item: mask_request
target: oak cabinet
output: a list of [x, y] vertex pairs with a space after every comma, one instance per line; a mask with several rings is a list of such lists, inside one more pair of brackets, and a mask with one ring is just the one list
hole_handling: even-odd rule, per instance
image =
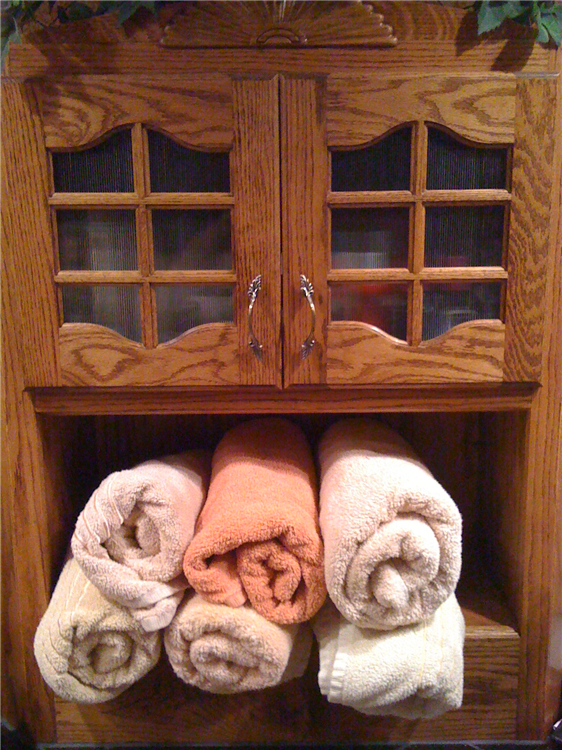
[[38, 106], [41, 140], [36, 144], [50, 185], [44, 227], [44, 288], [34, 287], [35, 303], [53, 306], [42, 339], [59, 365], [54, 379], [40, 383], [30, 374], [28, 384], [90, 386], [347, 385], [495, 382], [540, 382], [552, 169], [555, 81], [543, 75], [520, 80], [509, 74], [478, 76], [347, 74], [338, 71], [310, 78], [274, 75], [261, 79], [222, 74], [146, 79], [110, 76], [63, 77], [30, 84]]
[[[524, 32], [478, 40], [472, 13], [454, 3], [229, 3], [177, 3], [164, 20], [144, 16], [120, 29], [108, 18], [29, 33], [24, 43], [12, 47], [3, 79], [2, 172], [3, 256], [3, 566], [3, 693], [10, 723], [26, 725], [40, 742], [326, 743], [413, 739], [544, 739], [557, 713], [560, 693], [560, 621], [558, 543], [561, 531], [560, 444], [562, 390], [561, 123], [560, 55]], [[116, 700], [101, 706], [74, 706], [53, 696], [38, 673], [30, 644], [47, 604], [77, 516], [93, 489], [108, 473], [158, 455], [197, 446], [213, 447], [228, 426], [251, 415], [281, 413], [300, 423], [313, 444], [339, 414], [377, 414], [406, 437], [458, 504], [463, 516], [463, 571], [458, 593], [467, 624], [464, 701], [461, 710], [425, 723], [368, 717], [326, 702], [319, 694], [314, 656], [305, 677], [278, 689], [228, 698], [185, 688], [164, 663]]]

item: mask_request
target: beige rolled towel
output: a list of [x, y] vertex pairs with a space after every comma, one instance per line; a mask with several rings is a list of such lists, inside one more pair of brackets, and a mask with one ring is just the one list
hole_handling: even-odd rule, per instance
[[346, 621], [329, 599], [313, 622], [313, 628], [319, 643], [320, 668], [318, 680], [321, 692], [331, 702], [347, 705], [367, 715], [391, 715], [408, 719], [431, 718], [461, 707], [463, 694], [463, 649], [465, 630], [464, 618], [456, 599], [452, 594], [427, 621], [391, 631], [378, 631], [358, 627]]
[[278, 625], [267, 620], [248, 604], [235, 608], [211, 602], [196, 594], [188, 593], [164, 635], [164, 644], [170, 663], [178, 677], [188, 684], [213, 693], [230, 694], [267, 688], [300, 676], [304, 673], [310, 654], [312, 635], [309, 625]]
[[358, 417], [338, 421], [326, 431], [319, 444], [319, 461], [321, 473], [320, 500], [320, 523], [325, 549], [325, 575], [329, 596], [346, 619], [361, 627], [390, 629], [419, 622], [429, 617], [455, 590], [461, 567], [461, 516], [453, 500], [417, 457], [409, 445], [394, 431], [370, 418]]
[[140, 679], [156, 665], [160, 656], [162, 636], [159, 632], [147, 633], [126, 607], [108, 601], [86, 577], [75, 560], [71, 558], [66, 562], [46, 611], [41, 620], [34, 637], [34, 654], [43, 678], [56, 694], [65, 700], [80, 703], [100, 703], [114, 698]]
[[162, 629], [171, 621], [188, 584], [182, 570], [185, 551], [193, 536], [196, 520], [206, 495], [210, 471], [210, 453], [193, 451], [141, 463], [131, 469], [115, 472], [104, 479], [87, 503], [77, 521], [71, 544], [73, 555], [87, 576], [108, 598], [129, 608], [147, 631]]

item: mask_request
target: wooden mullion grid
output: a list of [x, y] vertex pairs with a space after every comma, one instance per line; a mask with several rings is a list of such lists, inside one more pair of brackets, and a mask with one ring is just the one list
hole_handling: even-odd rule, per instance
[[425, 226], [425, 208], [421, 199], [426, 187], [427, 166], [428, 130], [424, 121], [419, 120], [415, 124], [413, 130], [411, 177], [412, 189], [415, 199], [413, 210], [413, 220], [411, 224], [409, 267], [415, 277], [413, 282], [410, 286], [408, 297], [408, 323], [407, 330], [408, 342], [413, 346], [420, 345], [422, 338], [423, 298], [423, 288], [419, 278], [424, 262]]
[[182, 284], [234, 284], [237, 278], [235, 272], [226, 270], [178, 271], [157, 271], [153, 273], [144, 275], [139, 271], [91, 271], [61, 271], [56, 274], [55, 281], [59, 283], [88, 284], [96, 283], [123, 284], [138, 284], [144, 281], [154, 284], [171, 284], [175, 283]]
[[137, 240], [137, 250], [140, 275], [143, 280], [140, 290], [140, 301], [142, 340], [144, 346], [150, 349], [155, 347], [157, 343], [156, 328], [156, 311], [152, 292], [150, 284], [147, 280], [153, 269], [153, 249], [151, 225], [151, 219], [145, 201], [149, 187], [147, 168], [148, 158], [147, 140], [142, 125], [138, 123], [133, 126], [132, 133], [132, 146], [134, 185], [138, 201], [136, 212]]
[[468, 206], [492, 204], [508, 204], [511, 200], [511, 194], [508, 190], [492, 189], [475, 189], [457, 190], [450, 189], [446, 190], [439, 190], [423, 191], [421, 197], [424, 203], [438, 203], [443, 205]]

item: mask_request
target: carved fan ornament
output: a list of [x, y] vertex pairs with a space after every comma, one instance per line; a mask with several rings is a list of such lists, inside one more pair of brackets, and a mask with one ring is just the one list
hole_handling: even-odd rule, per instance
[[378, 47], [395, 46], [397, 41], [390, 26], [385, 23], [382, 15], [374, 11], [371, 3], [358, 0], [347, 0], [336, 2], [297, 0], [220, 2], [216, 0], [184, 3], [182, 8], [165, 29], [160, 42], [165, 47], [245, 47], [284, 46], [328, 47], [349, 46]]

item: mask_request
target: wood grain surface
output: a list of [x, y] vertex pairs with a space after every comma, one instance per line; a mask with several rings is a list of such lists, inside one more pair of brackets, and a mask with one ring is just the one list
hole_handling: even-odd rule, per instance
[[158, 386], [181, 385], [206, 386], [214, 384], [240, 384], [238, 333], [234, 324], [206, 324], [190, 330], [171, 342], [152, 349], [145, 348], [104, 327], [86, 323], [64, 324], [59, 333], [61, 369], [63, 386]]
[[510, 220], [506, 320], [505, 378], [511, 380], [540, 380], [543, 354], [545, 301], [551, 237], [552, 188], [555, 140], [556, 92], [556, 78], [526, 78], [518, 81], [517, 88], [516, 138], [513, 156], [513, 195]]
[[471, 77], [467, 74], [443, 77], [398, 77], [365, 75], [333, 74], [328, 76], [327, 93], [327, 140], [330, 148], [348, 148], [365, 144], [375, 140], [397, 126], [417, 120], [421, 120], [445, 126], [453, 132], [477, 143], [509, 143], [513, 141], [515, 102], [515, 77], [508, 75]]
[[231, 82], [227, 76], [216, 74], [177, 78], [170, 75], [156, 80], [146, 77], [138, 78], [82, 76], [43, 81], [33, 87], [38, 99], [45, 136], [45, 144], [48, 149], [66, 149], [82, 147], [93, 144], [113, 129], [138, 122], [168, 134], [185, 146], [222, 150], [228, 150], [232, 143], [232, 103]]
[[54, 265], [49, 210], [46, 202], [48, 193], [47, 158], [40, 134], [40, 125], [32, 92], [29, 86], [7, 82], [2, 84], [2, 173], [3, 271], [4, 275], [3, 292], [12, 294], [12, 306], [8, 317], [3, 318], [3, 329], [10, 331], [11, 339], [18, 342], [23, 379], [26, 385], [57, 385], [59, 381], [59, 369], [57, 345], [57, 305], [53, 281]]
[[464, 323], [436, 338], [414, 347], [398, 340], [367, 324], [342, 321], [332, 323], [328, 330], [328, 384], [333, 385], [364, 384], [481, 382], [502, 380], [503, 370], [504, 325], [499, 321], [491, 320]]

